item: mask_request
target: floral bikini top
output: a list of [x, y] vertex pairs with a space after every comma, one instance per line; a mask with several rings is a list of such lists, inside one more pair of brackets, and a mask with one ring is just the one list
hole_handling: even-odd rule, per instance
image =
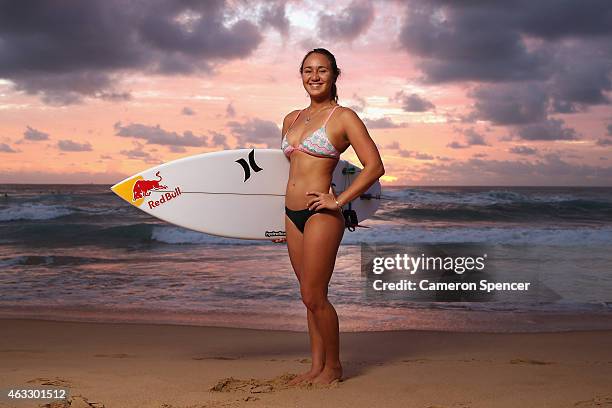
[[296, 147], [293, 146], [288, 143], [286, 136], [293, 125], [302, 112], [300, 111], [288, 129], [281, 143], [281, 148], [286, 156], [289, 157], [294, 150], [298, 150], [313, 156], [339, 159], [340, 153], [333, 145], [328, 138], [325, 129], [326, 125], [334, 111], [339, 105], [336, 105], [329, 114], [322, 127], [316, 130], [307, 137]]

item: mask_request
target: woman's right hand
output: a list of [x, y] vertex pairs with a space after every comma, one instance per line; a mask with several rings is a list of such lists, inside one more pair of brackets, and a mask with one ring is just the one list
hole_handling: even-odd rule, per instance
[[272, 242], [277, 243], [282, 243], [286, 242], [286, 238], [276, 238], [278, 239], [273, 239]]

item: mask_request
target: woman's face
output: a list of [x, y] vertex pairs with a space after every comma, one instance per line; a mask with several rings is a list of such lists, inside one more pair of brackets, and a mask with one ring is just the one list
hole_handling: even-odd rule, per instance
[[304, 87], [311, 97], [315, 97], [323, 95], [330, 94], [333, 83], [333, 75], [330, 64], [327, 58], [323, 55], [315, 52], [309, 55], [304, 62], [302, 70], [302, 79]]

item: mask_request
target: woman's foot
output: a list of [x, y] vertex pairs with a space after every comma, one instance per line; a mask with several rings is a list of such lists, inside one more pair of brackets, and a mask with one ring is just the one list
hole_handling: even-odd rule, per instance
[[316, 377], [322, 372], [323, 368], [324, 367], [322, 367], [318, 369], [312, 368], [307, 372], [297, 376], [290, 381], [289, 381], [288, 385], [296, 385], [301, 383], [305, 381], [309, 381]]
[[342, 367], [340, 366], [333, 368], [329, 368], [326, 366], [312, 381], [313, 384], [329, 384], [336, 380], [341, 380], [342, 376]]

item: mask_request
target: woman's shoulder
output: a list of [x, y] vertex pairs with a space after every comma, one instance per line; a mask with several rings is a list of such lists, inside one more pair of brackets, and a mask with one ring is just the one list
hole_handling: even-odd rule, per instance
[[297, 117], [297, 116], [301, 111], [301, 109], [297, 109], [292, 111], [285, 116], [283, 121], [284, 123], [290, 120], [292, 120], [291, 121]]
[[361, 120], [355, 111], [349, 107], [338, 105], [337, 110], [339, 119], [344, 121], [345, 120], [349, 121], [354, 120]]

